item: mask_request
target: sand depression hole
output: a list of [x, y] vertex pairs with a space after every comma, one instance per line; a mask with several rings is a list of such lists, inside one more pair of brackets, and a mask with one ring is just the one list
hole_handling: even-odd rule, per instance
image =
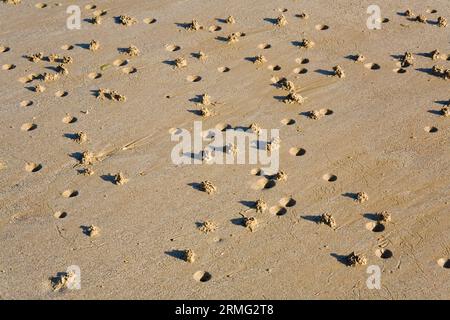
[[274, 71], [279, 71], [281, 70], [281, 66], [277, 65], [269, 65], [268, 68], [269, 70]]
[[20, 106], [23, 107], [28, 107], [32, 105], [33, 105], [33, 101], [29, 100], [23, 100], [22, 102], [21, 100]]
[[330, 28], [328, 27], [330, 26], [326, 25], [319, 24], [315, 26], [316, 30], [321, 30], [319, 31], [327, 30]]
[[90, 80], [98, 79], [102, 77], [102, 74], [101, 73], [97, 73], [93, 72], [88, 74], [88, 78], [92, 79]]
[[29, 75], [22, 77], [17, 80], [22, 83], [23, 83], [23, 84], [32, 82], [33, 80], [38, 78], [40, 76], [37, 74], [29, 74]]
[[58, 211], [56, 212], [55, 212], [53, 216], [55, 217], [53, 218], [61, 219], [66, 218], [68, 216], [67, 212]]
[[201, 76], [195, 75], [191, 75], [187, 77], [186, 80], [190, 82], [197, 82], [201, 81], [202, 77], [201, 79]]
[[231, 128], [233, 127], [229, 124], [224, 123], [220, 123], [216, 125], [215, 128], [216, 129], [223, 132], [227, 130], [233, 129]]
[[380, 248], [375, 251], [375, 255], [380, 258], [383, 259], [388, 259], [392, 257], [393, 255], [392, 251], [388, 249], [386, 249]]
[[125, 67], [127, 68], [123, 68], [122, 71], [123, 73], [128, 74], [132, 74], [137, 73], [137, 68], [133, 67]]
[[220, 26], [214, 25], [210, 27], [209, 26], [209, 31], [212, 32], [216, 32], [222, 30], [222, 28]]
[[25, 165], [25, 169], [27, 172], [31, 172], [34, 173], [40, 171], [42, 168], [42, 166], [43, 165], [30, 162]]
[[285, 197], [281, 199], [280, 198], [279, 204], [280, 202], [280, 205], [287, 208], [292, 207], [296, 205], [296, 200], [294, 198], [290, 197]]
[[65, 45], [61, 46], [61, 49], [64, 50], [70, 50], [74, 49], [74, 46], [72, 45]]
[[269, 209], [269, 212], [274, 215], [281, 216], [287, 214], [287, 209], [285, 207], [281, 206], [274, 206]]
[[295, 68], [294, 70], [293, 68], [293, 73], [298, 74], [306, 74], [308, 71], [308, 69], [304, 68]]
[[370, 222], [366, 224], [366, 229], [371, 231], [374, 232], [382, 232], [386, 229], [385, 228], [384, 224], [379, 223], [375, 222]]
[[93, 10], [97, 8], [97, 6], [93, 4], [89, 4], [85, 6], [85, 9], [88, 10]]
[[298, 58], [294, 60], [296, 61], [295, 62], [299, 64], [307, 64], [311, 61], [307, 58]]
[[276, 186], [276, 182], [273, 180], [269, 180], [265, 178], [261, 178], [253, 185], [253, 189], [257, 190], [270, 189]]
[[397, 69], [393, 69], [393, 72], [401, 74], [403, 74], [407, 72], [407, 70], [402, 68], [395, 68]]
[[9, 47], [4, 46], [0, 46], [0, 53], [8, 52], [10, 49]]
[[143, 22], [147, 24], [153, 24], [157, 22], [158, 21], [154, 18], [147, 18], [143, 19]]
[[261, 43], [263, 44], [259, 44], [257, 47], [257, 48], [262, 49], [270, 49], [271, 47], [271, 45], [267, 43]]
[[78, 119], [77, 118], [70, 115], [65, 116], [62, 120], [64, 123], [68, 124], [72, 124], [76, 122], [77, 122]]
[[319, 112], [324, 115], [326, 116], [331, 115], [334, 113], [333, 110], [329, 109], [320, 109]]
[[219, 67], [217, 70], [222, 73], [225, 73], [230, 71], [231, 69], [228, 67]]
[[289, 149], [289, 153], [294, 156], [304, 156], [306, 154], [306, 150], [302, 148], [299, 148], [293, 147]]
[[293, 119], [283, 119], [282, 121], [281, 119], [281, 123], [284, 125], [293, 125], [297, 122]]
[[114, 61], [113, 64], [113, 65], [117, 67], [121, 67], [126, 65], [128, 64], [128, 60], [127, 60], [118, 59]]
[[5, 64], [3, 65], [2, 66], [2, 70], [11, 70], [16, 68], [16, 65], [12, 64]]
[[390, 19], [388, 18], [384, 18], [380, 21], [383, 23], [387, 23], [390, 22]]
[[434, 133], [438, 132], [438, 128], [433, 126], [428, 126], [424, 128], [425, 131], [429, 133]]
[[193, 276], [194, 280], [201, 282], [206, 282], [210, 280], [211, 280], [212, 276], [209, 272], [203, 271], [196, 271]]
[[450, 269], [450, 259], [448, 259], [442, 258], [437, 261], [437, 263], [438, 265], [443, 268]]
[[168, 132], [170, 133], [168, 134], [175, 135], [179, 135], [184, 131], [180, 128], [170, 128]]
[[37, 125], [33, 123], [26, 123], [21, 126], [21, 131], [31, 131], [36, 129], [37, 127]]
[[66, 198], [70, 198], [75, 197], [79, 195], [79, 192], [75, 190], [73, 190], [67, 189], [69, 190], [65, 190], [62, 194], [63, 197]]
[[373, 70], [377, 70], [381, 69], [381, 66], [379, 64], [375, 63], [368, 63], [364, 65], [367, 69]]
[[332, 174], [326, 174], [322, 176], [323, 180], [330, 182], [334, 182], [338, 180], [336, 179], [338, 179], [336, 175]]
[[56, 97], [60, 97], [60, 98], [68, 96], [69, 93], [67, 91], [59, 90], [61, 91], [57, 91], [55, 94]]
[[173, 51], [178, 51], [182, 48], [180, 46], [172, 44], [168, 45], [165, 46], [166, 51], [175, 52]]
[[47, 7], [47, 4], [43, 3], [38, 3], [34, 6], [37, 8], [42, 9]]
[[251, 175], [260, 176], [261, 174], [261, 169], [259, 168], [255, 168], [251, 169], [250, 173]]

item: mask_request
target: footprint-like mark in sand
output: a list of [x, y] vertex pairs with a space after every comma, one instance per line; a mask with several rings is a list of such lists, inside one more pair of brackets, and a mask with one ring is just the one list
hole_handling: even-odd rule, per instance
[[270, 208], [269, 211], [271, 214], [279, 216], [283, 216], [283, 215], [287, 214], [287, 209], [285, 207], [281, 206], [274, 206]]
[[6, 64], [2, 65], [2, 70], [8, 71], [6, 70], [12, 70], [16, 68], [16, 65], [12, 64]]
[[367, 223], [366, 224], [366, 229], [371, 231], [374, 232], [378, 233], [379, 232], [383, 232], [385, 229], [385, 225], [377, 222], [369, 222]]
[[332, 174], [326, 174], [322, 176], [322, 179], [328, 182], [334, 182], [338, 180], [336, 179], [338, 179], [336, 175]]
[[289, 149], [289, 153], [294, 156], [304, 156], [306, 154], [306, 150], [302, 148], [293, 147]]
[[198, 82], [202, 80], [202, 77], [197, 75], [191, 75], [189, 76], [185, 79], [189, 82]]
[[283, 198], [279, 200], [279, 204], [284, 207], [289, 208], [295, 206], [296, 204], [297, 203], [295, 199], [291, 197], [283, 197]]
[[329, 28], [329, 26], [327, 25], [319, 24], [315, 26], [315, 29], [321, 31], [328, 30]]
[[219, 26], [215, 25], [211, 26], [210, 26], [208, 30], [211, 32], [217, 32], [223, 29]]
[[388, 249], [380, 248], [375, 251], [375, 255], [380, 258], [383, 259], [388, 259], [394, 256], [392, 251]]
[[272, 71], [279, 71], [281, 70], [281, 66], [277, 65], [269, 65], [267, 68]]
[[43, 166], [40, 164], [38, 164], [31, 162], [27, 163], [26, 162], [25, 169], [28, 172], [34, 173], [37, 172], [41, 170]]
[[287, 126], [293, 125], [297, 122], [293, 119], [289, 119], [285, 118], [287, 119], [282, 119], [281, 122], [283, 125], [289, 125]]
[[32, 131], [36, 129], [37, 129], [37, 124], [31, 123], [26, 123], [21, 126], [21, 131]]
[[63, 50], [67, 50], [68, 51], [74, 49], [74, 46], [72, 45], [66, 45], [68, 44], [61, 46], [62, 51]]
[[122, 71], [125, 74], [132, 74], [137, 73], [138, 69], [137, 71], [137, 68], [133, 67], [125, 67], [127, 68], [123, 68]]
[[228, 67], [219, 67], [217, 70], [222, 73], [225, 73], [230, 71], [231, 69]]
[[260, 49], [270, 49], [271, 47], [271, 45], [267, 43], [262, 43], [258, 45], [257, 48]]
[[173, 52], [178, 51], [182, 48], [180, 46], [172, 44], [167, 45], [165, 47], [166, 51]]
[[117, 67], [121, 67], [126, 65], [128, 64], [128, 60], [127, 60], [118, 59], [114, 61], [113, 64], [113, 65]]
[[35, 6], [36, 8], [41, 9], [48, 7], [47, 6], [47, 4], [43, 3], [37, 3]]
[[426, 12], [430, 14], [434, 14], [438, 12], [436, 9], [427, 9]]
[[143, 19], [143, 22], [147, 24], [153, 24], [157, 22], [157, 19], [153, 18], [147, 18]]
[[446, 269], [450, 269], [450, 259], [442, 258], [440, 258], [437, 262], [437, 264], [441, 267]]
[[424, 128], [425, 131], [429, 133], [434, 133], [438, 132], [438, 128], [433, 126], [428, 126]]
[[56, 92], [55, 91], [55, 96], [58, 97], [62, 98], [67, 96], [70, 94], [66, 91], [60, 90]]
[[367, 63], [363, 66], [366, 68], [372, 70], [380, 70], [381, 68], [381, 66], [379, 64], [375, 63]]
[[85, 9], [88, 10], [93, 10], [97, 8], [98, 7], [94, 4], [89, 4], [85, 6]]
[[193, 274], [193, 279], [199, 282], [206, 282], [212, 279], [212, 275], [209, 272], [205, 271], [198, 271]]
[[395, 68], [397, 69], [393, 69], [393, 72], [400, 74], [403, 74], [407, 72], [407, 70], [403, 68]]
[[78, 119], [77, 118], [70, 115], [67, 115], [62, 119], [63, 123], [69, 124], [73, 124], [73, 123], [77, 122]]
[[66, 190], [61, 194], [63, 196], [61, 197], [67, 198], [71, 198], [75, 197], [79, 195], [79, 192], [77, 190], [73, 190], [70, 189]]
[[28, 107], [33, 105], [33, 101], [29, 100], [24, 100], [20, 102], [20, 106], [23, 107]]
[[268, 178], [262, 178], [257, 181], [257, 182], [253, 184], [252, 188], [255, 190], [271, 189], [272, 188], [276, 186], [276, 181], [267, 179]]
[[68, 216], [67, 212], [63, 211], [58, 211], [53, 214], [54, 218], [58, 219], [62, 219], [67, 217]]
[[101, 78], [102, 76], [102, 74], [100, 73], [93, 72], [88, 74], [88, 78], [92, 80]]
[[10, 51], [10, 48], [6, 46], [0, 46], [0, 53], [4, 53]]
[[292, 72], [296, 74], [304, 74], [308, 73], [308, 69], [306, 68], [294, 68]]

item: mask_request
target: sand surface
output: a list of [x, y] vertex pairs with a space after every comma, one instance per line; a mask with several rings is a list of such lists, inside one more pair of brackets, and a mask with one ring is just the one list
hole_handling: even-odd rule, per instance
[[[440, 111], [450, 100], [449, 81], [432, 70], [435, 65], [450, 69], [450, 28], [436, 25], [439, 16], [450, 18], [450, 6], [447, 0], [423, 1], [377, 1], [383, 19], [382, 30], [369, 30], [366, 25], [368, 1], [218, 0], [163, 1], [115, 0], [45, 2], [23, 0], [19, 5], [0, 3], [0, 279], [0, 299], [136, 298], [141, 299], [321, 299], [361, 299], [448, 298], [450, 286], [450, 160], [449, 137], [450, 119]], [[280, 128], [280, 168], [288, 177], [277, 181], [257, 175], [258, 165], [174, 165], [170, 155], [175, 144], [169, 135], [177, 128], [192, 130], [194, 121], [203, 121], [203, 128], [246, 127], [255, 122], [262, 128]], [[81, 290], [68, 290], [57, 277], [73, 264], [81, 270]], [[293, 82], [298, 93], [307, 99], [303, 104], [285, 104], [282, 100], [288, 93], [274, 83], [284, 77]], [[60, 74], [56, 81], [48, 78], [62, 69], [46, 58], [33, 62], [26, 57], [38, 53], [70, 57], [63, 63], [69, 74]], [[67, 30], [67, 6], [78, 3], [83, 17], [80, 30]], [[381, 290], [369, 290], [366, 285], [369, 265], [381, 267]], [[210, 117], [201, 117], [196, 96], [207, 93], [215, 103]], [[365, 255], [367, 265], [348, 266], [347, 256], [353, 252]], [[402, 15], [408, 9], [427, 18], [424, 24]], [[114, 18], [124, 14], [136, 19], [135, 23], [126, 27]], [[217, 189], [209, 195], [198, 187], [202, 181], [210, 181]], [[254, 232], [244, 226], [243, 215], [258, 219]], [[318, 221], [325, 212], [334, 218], [334, 228]], [[411, 52], [414, 65], [401, 67], [404, 52]], [[89, 20], [97, 10], [107, 10], [97, 25]], [[97, 98], [99, 88], [117, 91], [103, 100]], [[392, 221], [377, 222], [377, 213], [387, 211]], [[186, 30], [195, 18], [203, 28], [197, 31]], [[268, 209], [255, 211], [256, 200], [263, 199]], [[227, 43], [227, 36], [240, 32], [239, 42]], [[340, 65], [346, 77], [338, 78], [332, 69]], [[303, 38], [315, 42], [312, 48], [301, 47]], [[288, 23], [282, 27], [275, 24], [281, 13]], [[185, 261], [188, 248], [196, 255], [191, 263]], [[361, 53], [366, 60], [356, 63], [350, 56]], [[437, 48], [441, 54], [436, 61], [428, 54]], [[267, 61], [253, 64], [252, 59], [262, 54]], [[367, 201], [357, 202], [359, 191], [369, 196]], [[127, 50], [132, 45], [140, 52], [132, 57]], [[234, 24], [224, 21], [230, 15], [236, 19]], [[34, 78], [49, 72], [46, 80]], [[201, 230], [204, 221], [213, 223]], [[201, 50], [207, 58], [198, 59]]]

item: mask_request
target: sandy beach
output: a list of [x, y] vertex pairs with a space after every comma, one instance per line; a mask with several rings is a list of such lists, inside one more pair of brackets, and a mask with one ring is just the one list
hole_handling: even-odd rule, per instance
[[[235, 0], [115, 0], [42, 2], [9, 0], [0, 2], [0, 299], [449, 299], [450, 280], [450, 42], [449, 1], [379, 1]], [[244, 131], [256, 137], [251, 147], [216, 140], [215, 151], [175, 152], [179, 137], [201, 125], [204, 146], [220, 134]], [[235, 159], [240, 152], [265, 151], [277, 165], [273, 173], [259, 163], [208, 163], [213, 154]], [[368, 282], [373, 270], [378, 273], [379, 288], [370, 288]], [[273, 139], [262, 136], [265, 129], [280, 133]]]

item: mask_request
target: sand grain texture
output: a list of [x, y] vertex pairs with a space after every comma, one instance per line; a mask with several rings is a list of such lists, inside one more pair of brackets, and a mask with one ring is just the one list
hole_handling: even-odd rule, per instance
[[[450, 246], [450, 119], [449, 115], [450, 37], [448, 1], [378, 1], [383, 17], [382, 30], [368, 30], [366, 6], [353, 1], [229, 0], [153, 1], [135, 0], [80, 2], [83, 18], [80, 30], [66, 30], [66, 9], [73, 1], [60, 0], [61, 6], [9, 0], [1, 2], [0, 84], [2, 95], [0, 114], [0, 298], [67, 299], [127, 298], [168, 299], [257, 299], [274, 298], [424, 299], [448, 298]], [[280, 140], [262, 141], [260, 148], [280, 152], [279, 174], [270, 177], [260, 172], [261, 164], [231, 165], [173, 165], [171, 133], [193, 129], [193, 122], [201, 120], [206, 129], [280, 129]], [[382, 268], [382, 290], [368, 290], [366, 268], [374, 263]], [[81, 267], [81, 290], [64, 289], [73, 274], [65, 273], [71, 264]], [[182, 250], [189, 248], [196, 254], [187, 264]], [[240, 150], [223, 144], [230, 157]]]

